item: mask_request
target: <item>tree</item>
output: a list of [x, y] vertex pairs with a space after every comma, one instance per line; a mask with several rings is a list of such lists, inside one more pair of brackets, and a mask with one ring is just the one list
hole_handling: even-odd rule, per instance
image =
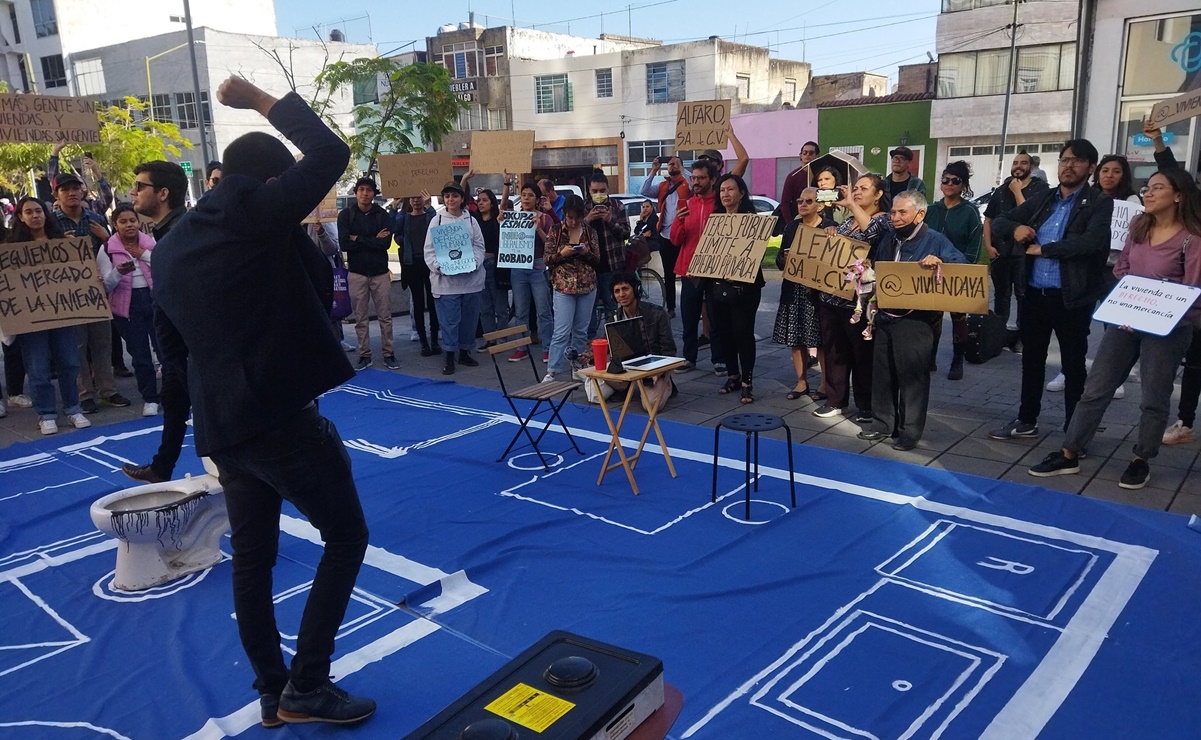
[[[100, 123], [100, 143], [86, 146], [72, 145], [65, 147], [60, 156], [65, 161], [84, 155], [84, 151], [90, 152], [116, 192], [123, 192], [133, 185], [133, 168], [144, 161], [165, 159], [168, 154], [178, 158], [184, 149], [192, 149], [192, 143], [181, 135], [176, 125], [151, 120], [146, 112], [149, 104], [132, 97], [125, 97], [119, 105], [97, 106], [97, 113]], [[44, 169], [54, 146], [48, 144], [0, 144], [0, 179], [15, 191], [24, 192], [28, 190], [27, 172]]]
[[367, 159], [372, 166], [380, 153], [408, 153], [425, 149], [412, 141], [414, 133], [422, 141], [437, 147], [443, 136], [453, 130], [459, 114], [468, 105], [450, 90], [451, 79], [446, 69], [436, 64], [420, 63], [404, 65], [392, 58], [361, 58], [348, 62], [335, 62], [324, 69], [317, 79], [336, 91], [350, 85], [363, 91], [379, 80], [383, 83], [374, 103], [357, 105], [354, 109], [355, 133], [345, 137], [354, 157]]

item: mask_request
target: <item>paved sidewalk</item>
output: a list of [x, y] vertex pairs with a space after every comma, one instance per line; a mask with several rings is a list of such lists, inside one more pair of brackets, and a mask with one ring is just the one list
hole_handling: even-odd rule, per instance
[[[951, 353], [949, 318], [945, 324], [938, 357], [939, 371], [933, 375], [930, 412], [926, 432], [917, 449], [909, 452], [895, 452], [888, 443], [868, 443], [855, 438], [861, 427], [845, 418], [821, 419], [811, 415], [816, 405], [807, 398], [790, 402], [784, 395], [796, 385], [788, 348], [772, 343], [771, 334], [780, 288], [779, 273], [769, 273], [755, 332], [759, 338], [755, 382], [755, 404], [741, 407], [737, 396], [716, 393], [725, 378], [715, 377], [703, 349], [698, 370], [675, 377], [681, 390], [660, 418], [712, 428], [721, 417], [747, 409], [781, 415], [792, 428], [794, 441], [806, 444], [796, 463], [802, 469], [805, 454], [819, 454], [822, 447], [1050, 488], [1096, 498], [1182, 514], [1201, 513], [1201, 480], [1191, 475], [1198, 466], [1198, 444], [1164, 447], [1153, 462], [1150, 485], [1139, 491], [1122, 490], [1116, 483], [1129, 461], [1139, 415], [1138, 405], [1141, 394], [1136, 370], [1123, 399], [1113, 401], [1079, 474], [1040, 479], [1029, 476], [1026, 469], [1062, 443], [1063, 393], [1045, 393], [1039, 437], [1006, 442], [988, 439], [987, 431], [1016, 418], [1020, 383], [1020, 356], [1007, 352], [983, 365], [966, 365], [964, 379], [953, 383], [944, 377]], [[441, 379], [442, 358], [420, 358], [417, 343], [408, 341], [410, 321], [404, 316], [393, 319], [401, 374]], [[21, 441], [41, 439], [32, 410], [10, 408], [8, 417], [0, 420], [0, 449]], [[95, 433], [98, 426], [140, 417], [141, 406], [133, 379], [118, 379], [120, 392], [135, 401], [127, 410], [105, 407], [90, 417], [95, 427], [82, 433]], [[478, 354], [479, 368], [458, 368], [454, 381], [479, 387], [500, 388], [487, 354]], [[377, 327], [372, 325], [376, 368], [383, 369]], [[522, 381], [529, 372], [525, 363], [504, 368]], [[78, 433], [61, 419], [59, 439], [67, 440]], [[1058, 353], [1053, 341], [1048, 380], [1057, 371]], [[1094, 348], [1100, 342], [1101, 328], [1096, 324], [1089, 341]], [[347, 336], [353, 344], [353, 329], [347, 324]], [[816, 370], [809, 377], [816, 388]], [[679, 332], [679, 318], [672, 322]]]

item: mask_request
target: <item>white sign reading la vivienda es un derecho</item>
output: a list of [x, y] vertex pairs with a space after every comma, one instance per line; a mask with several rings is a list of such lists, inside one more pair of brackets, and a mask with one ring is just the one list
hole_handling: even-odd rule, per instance
[[1105, 324], [1130, 327], [1135, 330], [1159, 336], [1165, 336], [1173, 330], [1201, 294], [1201, 288], [1147, 278], [1128, 275], [1123, 277], [1094, 313], [1093, 318]]
[[498, 267], [518, 269], [533, 269], [535, 257], [535, 222], [537, 212], [510, 211], [503, 212], [500, 222], [500, 239], [497, 263]]
[[26, 242], [0, 245], [0, 331], [9, 336], [111, 319], [109, 303], [98, 269], [90, 238], [85, 236], [36, 242]]

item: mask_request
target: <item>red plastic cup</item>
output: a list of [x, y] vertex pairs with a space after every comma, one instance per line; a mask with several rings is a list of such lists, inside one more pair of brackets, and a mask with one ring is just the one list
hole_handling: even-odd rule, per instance
[[609, 344], [607, 339], [594, 339], [592, 342], [592, 349], [594, 357], [594, 365], [596, 370], [601, 371], [606, 369], [608, 362], [608, 356]]

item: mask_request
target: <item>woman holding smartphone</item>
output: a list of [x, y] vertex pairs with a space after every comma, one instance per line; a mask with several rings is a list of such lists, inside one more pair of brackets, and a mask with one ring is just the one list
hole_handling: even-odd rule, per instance
[[131, 203], [121, 203], [114, 210], [112, 217], [115, 233], [99, 253], [97, 259], [103, 281], [108, 292], [115, 324], [132, 357], [134, 373], [143, 404], [143, 416], [153, 416], [159, 413], [159, 392], [151, 351], [155, 338], [153, 315], [151, 257], [155, 244], [153, 237], [141, 231], [139, 218]]
[[597, 281], [596, 267], [600, 261], [599, 248], [593, 231], [583, 223], [586, 212], [582, 199], [574, 195], [568, 195], [563, 206], [564, 221], [554, 228], [545, 246], [545, 261], [551, 270], [551, 280], [554, 291], [554, 327], [549, 349], [548, 371], [543, 382], [553, 381], [557, 374], [566, 370], [565, 357], [569, 348], [581, 353], [586, 349], [587, 331], [596, 299]]

